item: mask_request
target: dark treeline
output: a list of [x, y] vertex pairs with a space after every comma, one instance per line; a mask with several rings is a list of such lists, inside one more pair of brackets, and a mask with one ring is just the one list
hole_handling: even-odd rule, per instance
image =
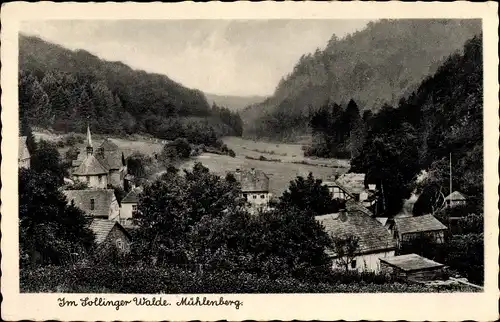
[[[360, 112], [356, 103], [351, 99], [344, 110], [340, 105], [328, 101], [317, 111], [312, 114], [309, 124], [312, 130], [313, 140], [312, 146], [305, 149], [304, 154], [306, 156], [312, 155], [320, 157], [333, 158], [351, 158], [357, 156], [361, 147], [364, 129], [364, 124], [360, 116]], [[364, 114], [364, 118], [369, 118], [372, 112], [368, 111]]]
[[20, 36], [20, 46], [19, 99], [21, 118], [25, 118], [31, 125], [66, 132], [84, 132], [88, 122], [96, 133], [116, 134], [147, 133], [163, 139], [171, 139], [182, 136], [195, 143], [213, 145], [218, 137], [225, 135], [241, 135], [242, 127], [239, 115], [219, 106], [210, 107], [201, 91], [186, 88], [163, 75], [153, 74], [134, 70], [121, 63], [104, 61], [84, 51], [74, 52], [33, 37]]
[[[483, 195], [483, 81], [482, 58], [482, 36], [477, 36], [467, 42], [463, 53], [457, 53], [449, 57], [434, 75], [424, 80], [416, 92], [405, 98], [401, 99], [397, 107], [386, 105], [372, 117], [364, 117], [365, 137], [360, 154], [352, 160], [352, 172], [366, 172], [369, 179], [383, 186], [386, 206], [389, 213], [397, 212], [401, 208], [402, 198], [407, 198], [413, 189], [421, 190], [436, 189], [444, 196], [450, 193], [449, 184], [450, 154], [453, 173], [453, 190], [458, 190], [476, 200], [480, 212]], [[427, 170], [427, 178], [415, 186], [416, 175], [422, 170]]]

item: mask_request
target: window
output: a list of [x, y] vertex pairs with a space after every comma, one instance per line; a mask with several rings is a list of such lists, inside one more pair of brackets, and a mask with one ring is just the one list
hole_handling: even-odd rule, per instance
[[90, 182], [90, 176], [86, 176], [86, 181], [89, 182]]
[[99, 184], [102, 184], [102, 176], [100, 175], [98, 176]]
[[124, 247], [123, 243], [121, 239], [117, 239], [116, 242], [116, 246], [119, 250], [123, 250], [124, 248]]
[[356, 268], [356, 259], [353, 259], [351, 262], [351, 268], [354, 269]]
[[260, 199], [264, 199], [265, 197], [265, 195], [263, 193], [260, 197], [262, 198]]
[[94, 199], [90, 199], [90, 208], [91, 210], [95, 210], [95, 201]]
[[255, 195], [253, 195], [253, 199], [256, 199], [258, 197]]
[[132, 205], [132, 211], [137, 211], [137, 205], [133, 204], [135, 205]]

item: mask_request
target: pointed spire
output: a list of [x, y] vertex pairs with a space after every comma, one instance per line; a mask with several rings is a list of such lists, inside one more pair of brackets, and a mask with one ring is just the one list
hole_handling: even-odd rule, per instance
[[87, 129], [87, 145], [88, 147], [92, 147], [92, 142], [90, 128], [88, 124]]
[[93, 148], [91, 134], [89, 124], [87, 127], [87, 156], [89, 156], [93, 154]]

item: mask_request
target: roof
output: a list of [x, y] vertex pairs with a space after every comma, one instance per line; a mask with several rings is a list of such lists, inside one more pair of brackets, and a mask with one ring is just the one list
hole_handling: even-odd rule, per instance
[[107, 174], [108, 172], [104, 165], [99, 161], [96, 158], [93, 154], [91, 155], [87, 155], [87, 156], [73, 173], [75, 175], [92, 175]]
[[122, 199], [121, 203], [137, 203], [139, 200], [139, 194], [142, 192], [138, 189], [133, 189]]
[[369, 216], [373, 216], [374, 215], [372, 211], [371, 211], [366, 207], [359, 202], [353, 199], [350, 199], [346, 201], [345, 205], [347, 210], [350, 211], [360, 211]]
[[444, 199], [446, 200], [466, 200], [466, 196], [463, 194], [457, 191], [455, 191], [449, 195]]
[[104, 219], [94, 219], [91, 223], [89, 228], [94, 232], [96, 238], [95, 240], [98, 245], [105, 241], [107, 237], [111, 231], [116, 225], [126, 234], [129, 239], [131, 237], [130, 236], [126, 229], [124, 228], [116, 221]]
[[118, 145], [116, 145], [110, 138], [106, 138], [101, 144], [97, 150], [96, 156], [102, 163], [106, 165], [108, 169], [120, 169], [123, 165], [122, 159], [123, 153], [119, 149]]
[[406, 217], [395, 217], [394, 220], [396, 226], [399, 234], [416, 233], [416, 232], [433, 231], [445, 230], [448, 228], [432, 215], [422, 215], [424, 216]]
[[[108, 218], [109, 214], [110, 207], [112, 203], [116, 198], [114, 194], [114, 190], [110, 189], [87, 189], [83, 190], [64, 190], [63, 192], [67, 199], [68, 203], [74, 202], [75, 206], [83, 210], [86, 214], [91, 216]], [[94, 210], [91, 210], [91, 199], [94, 199]]]
[[245, 170], [233, 172], [235, 179], [240, 183], [242, 192], [269, 192], [269, 178], [264, 172], [260, 170], [256, 170], [252, 168], [251, 170]]
[[19, 138], [19, 145], [18, 158], [19, 160], [23, 160], [31, 157], [28, 149], [27, 146], [27, 138], [26, 136], [22, 136], [20, 137]]
[[361, 173], [347, 173], [340, 176], [340, 177], [336, 179], [336, 182], [342, 186], [348, 189], [351, 193], [358, 194], [365, 191], [365, 174]]
[[[395, 249], [396, 245], [389, 231], [384, 228], [382, 224], [370, 216], [358, 210], [347, 211], [346, 220], [342, 220], [342, 216], [338, 214], [331, 214], [316, 216], [315, 219], [322, 224], [329, 235], [337, 236], [343, 238], [351, 235], [359, 238], [358, 245], [358, 254], [369, 253]], [[331, 251], [326, 252], [333, 257], [335, 254]]]
[[391, 257], [380, 258], [380, 261], [388, 264], [392, 266], [408, 272], [409, 271], [414, 271], [430, 269], [435, 268], [440, 268], [445, 266], [440, 263], [431, 260], [416, 254], [406, 254], [408, 255], [403, 255]]
[[106, 151], [114, 151], [119, 150], [119, 149], [118, 145], [113, 142], [110, 138], [106, 138], [101, 144], [99, 147], [104, 149]]

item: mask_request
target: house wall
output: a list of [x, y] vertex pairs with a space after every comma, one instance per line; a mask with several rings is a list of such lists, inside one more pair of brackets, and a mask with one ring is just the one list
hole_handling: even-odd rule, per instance
[[123, 182], [121, 170], [110, 170], [109, 177], [109, 184], [113, 185], [111, 186], [119, 187], [123, 188]]
[[122, 203], [120, 211], [120, 218], [123, 219], [131, 219], [132, 217], [133, 211], [133, 207], [134, 205], [137, 206], [137, 203]]
[[260, 192], [258, 193], [244, 193], [248, 202], [253, 206], [264, 206], [268, 204], [270, 200], [272, 194], [264, 192]]
[[131, 242], [128, 236], [119, 228], [115, 225], [110, 232], [106, 238], [103, 243], [103, 246], [107, 248], [114, 248], [120, 252], [123, 253], [128, 253], [130, 250], [130, 246]]
[[98, 175], [84, 176], [74, 175], [73, 177], [75, 181], [83, 182], [87, 183], [89, 187], [96, 188], [100, 188], [104, 189], [107, 188], [108, 183], [107, 176], [104, 174], [100, 175]]
[[[360, 255], [355, 258], [356, 262], [355, 268], [349, 267], [350, 270], [358, 270], [359, 272], [368, 271], [374, 272], [376, 273], [380, 272], [381, 268], [379, 258], [391, 257], [395, 255], [395, 250], [389, 250], [391, 251], [386, 251], [375, 253], [368, 254], [364, 254]], [[338, 266], [335, 259], [333, 261], [332, 268], [337, 269], [343, 269], [343, 267]]]
[[108, 219], [111, 220], [119, 220], [120, 216], [120, 208], [116, 198], [114, 196], [110, 205]]
[[443, 231], [433, 231], [429, 232], [426, 232], [410, 233], [399, 236], [399, 234], [396, 234], [398, 247], [402, 247], [405, 243], [411, 242], [411, 240], [419, 238], [423, 236], [428, 237], [430, 237], [434, 243], [441, 244], [445, 242], [445, 232]]

